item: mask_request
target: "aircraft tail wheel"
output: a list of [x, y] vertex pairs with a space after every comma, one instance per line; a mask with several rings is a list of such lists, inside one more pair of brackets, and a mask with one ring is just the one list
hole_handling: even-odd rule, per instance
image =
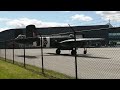
[[60, 54], [61, 50], [60, 52], [60, 49], [57, 49], [56, 52], [56, 54]]
[[87, 50], [84, 50], [84, 54], [88, 53], [87, 52]]
[[71, 55], [74, 55], [78, 53], [74, 50], [72, 50], [71, 53]]

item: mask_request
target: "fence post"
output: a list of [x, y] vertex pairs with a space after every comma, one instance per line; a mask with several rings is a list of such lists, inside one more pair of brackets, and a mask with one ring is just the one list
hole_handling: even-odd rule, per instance
[[78, 79], [77, 70], [77, 56], [76, 47], [75, 43], [76, 45], [76, 33], [74, 29], [68, 24], [69, 26], [72, 30], [74, 34], [74, 39], [75, 45], [74, 43], [75, 51], [75, 71], [76, 79]]
[[6, 60], [6, 41], [4, 42], [5, 44], [5, 62]]
[[[76, 46], [75, 47], [75, 65], [76, 71], [75, 69], [76, 75], [76, 79], [78, 79], [77, 68], [77, 53]], [[75, 39], [74, 40], [76, 45], [76, 33], [75, 31], [74, 34]]]
[[15, 46], [14, 48], [15, 44], [14, 46], [14, 39], [13, 42], [13, 65], [14, 63], [14, 50]]
[[41, 40], [40, 38], [41, 44], [41, 53], [42, 65], [42, 74], [44, 74], [44, 68], [43, 57], [43, 53], [42, 40], [42, 36], [40, 34]]
[[25, 42], [24, 44], [24, 68], [25, 66]]
[[[2, 57], [1, 54], [2, 55], [1, 51], [2, 47], [0, 47], [0, 58]], [[1, 42], [0, 41], [0, 43], [1, 43]]]

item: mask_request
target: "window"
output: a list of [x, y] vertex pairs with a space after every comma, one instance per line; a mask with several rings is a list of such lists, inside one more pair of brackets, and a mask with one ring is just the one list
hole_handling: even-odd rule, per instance
[[109, 33], [109, 38], [120, 38], [120, 33]]

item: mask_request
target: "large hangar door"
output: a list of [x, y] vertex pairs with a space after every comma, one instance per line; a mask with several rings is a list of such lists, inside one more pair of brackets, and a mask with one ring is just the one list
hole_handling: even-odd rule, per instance
[[[42, 46], [45, 47], [50, 47], [50, 37], [42, 37]], [[35, 42], [33, 42], [33, 46], [41, 46], [41, 38], [39, 36], [39, 39]]]
[[50, 37], [43, 37], [42, 39], [42, 43], [43, 47], [50, 47]]

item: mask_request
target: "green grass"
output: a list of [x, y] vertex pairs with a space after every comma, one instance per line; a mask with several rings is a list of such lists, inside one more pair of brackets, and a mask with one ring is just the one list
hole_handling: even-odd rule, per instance
[[5, 60], [2, 58], [0, 58], [0, 79], [75, 79], [72, 77], [68, 76], [64, 74], [61, 74], [61, 73], [50, 70], [48, 70], [44, 69], [44, 75], [42, 72], [41, 68], [35, 67], [36, 66], [28, 65], [26, 63], [26, 67], [23, 67], [25, 66], [21, 63], [15, 62], [14, 63], [13, 65], [11, 60], [6, 60], [6, 63]]

